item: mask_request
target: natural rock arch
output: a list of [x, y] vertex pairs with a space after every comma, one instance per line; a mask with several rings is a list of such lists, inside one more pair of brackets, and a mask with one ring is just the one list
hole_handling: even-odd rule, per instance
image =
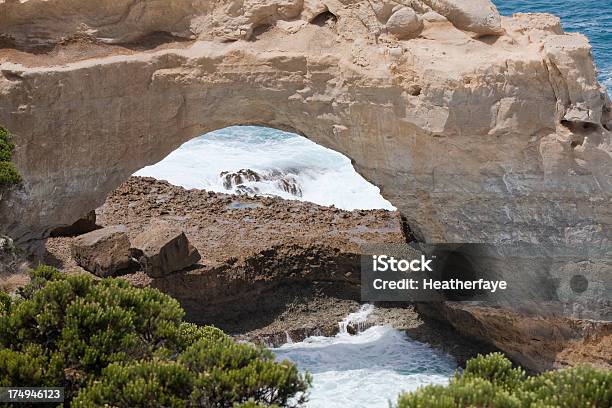
[[[418, 239], [433, 242], [532, 242], [544, 253], [549, 244], [572, 248], [578, 256], [571, 262], [543, 257], [555, 277], [591, 271], [604, 289], [610, 272], [612, 177], [612, 103], [597, 79], [588, 39], [578, 34], [564, 34], [558, 18], [541, 14], [520, 14], [501, 18], [489, 0], [286, 0], [262, 1], [221, 0], [134, 1], [32, 0], [0, 2], [0, 82], [0, 123], [14, 132], [17, 147], [13, 158], [24, 183], [0, 196], [0, 232], [16, 238], [20, 244], [37, 244], [56, 226], [69, 224], [103, 202], [107, 194], [138, 169], [159, 160], [188, 139], [212, 130], [238, 124], [256, 124], [294, 131], [351, 158], [357, 171], [380, 188], [382, 193], [402, 214]], [[461, 332], [491, 342], [530, 368], [540, 369], [558, 361], [571, 364], [585, 360], [582, 344], [599, 364], [609, 365], [609, 293], [604, 290], [577, 303], [563, 304], [562, 316], [541, 317], [548, 312], [537, 303], [534, 318], [500, 309], [433, 305], [436, 316], [450, 322]], [[506, 264], [507, 271], [537, 278], [548, 273], [534, 263], [516, 271]]]
[[[424, 28], [413, 37], [398, 39], [386, 31], [386, 20], [404, 6], [400, 2], [330, 1], [255, 2], [240, 6], [235, 1], [174, 3], [171, 13], [158, 3], [136, 2], [137, 14], [119, 1], [104, 9], [86, 2], [29, 2], [0, 4], [2, 33], [11, 46], [1, 51], [0, 121], [16, 135], [17, 148], [14, 159], [24, 181], [21, 188], [2, 198], [0, 229], [23, 242], [44, 237], [53, 227], [69, 223], [103, 202], [105, 196], [137, 169], [158, 161], [182, 143], [205, 132], [237, 124], [255, 124], [292, 130], [352, 158], [357, 171], [381, 189], [383, 195], [403, 213], [416, 236], [425, 241], [498, 242], [515, 240], [532, 242], [585, 241], [603, 244], [610, 229], [605, 215], [593, 202], [610, 199], [610, 101], [597, 80], [586, 38], [562, 33], [558, 19], [547, 15], [522, 15], [501, 19], [489, 1], [410, 1]], [[168, 43], [152, 48], [149, 40], [160, 31], [191, 41]], [[38, 55], [21, 52], [35, 46], [57, 48]], [[334, 15], [319, 24], [308, 23], [323, 13]]]

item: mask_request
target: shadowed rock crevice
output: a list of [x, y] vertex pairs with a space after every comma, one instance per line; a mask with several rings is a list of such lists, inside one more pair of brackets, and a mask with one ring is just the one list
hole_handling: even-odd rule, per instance
[[309, 21], [310, 23], [321, 27], [326, 26], [330, 26], [336, 23], [338, 19], [337, 16], [330, 12], [330, 11], [327, 10], [317, 15]]

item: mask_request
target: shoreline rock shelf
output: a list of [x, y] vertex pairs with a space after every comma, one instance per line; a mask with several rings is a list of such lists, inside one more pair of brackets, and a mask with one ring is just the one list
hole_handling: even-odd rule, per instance
[[[231, 333], [277, 345], [286, 339], [286, 331], [296, 341], [310, 335], [335, 335], [337, 322], [358, 306], [360, 295], [360, 244], [376, 242], [390, 244], [406, 242], [399, 213], [382, 210], [349, 212], [304, 202], [268, 197], [237, 196], [183, 188], [149, 178], [132, 177], [111, 195], [97, 213], [100, 225], [125, 224], [132, 243], [139, 234], [146, 236], [151, 224], [160, 220], [184, 232], [203, 258], [189, 269], [156, 278], [135, 269], [121, 275], [134, 285], [155, 287], [179, 300], [191, 321], [214, 324]], [[459, 332], [462, 336], [462, 359], [471, 357], [469, 343], [478, 344], [477, 350], [502, 350], [526, 367], [537, 371], [585, 362], [605, 367], [612, 339], [612, 325], [608, 323], [511, 311], [500, 308], [454, 303], [450, 304], [420, 304], [415, 307], [420, 315], [405, 305], [388, 305], [380, 311], [391, 317], [383, 323], [406, 329], [415, 338], [453, 349]], [[69, 248], [75, 237], [56, 237], [46, 242], [50, 258], [59, 262], [56, 266], [73, 273], [78, 267], [71, 258]], [[429, 322], [425, 326], [418, 322], [421, 318]]]

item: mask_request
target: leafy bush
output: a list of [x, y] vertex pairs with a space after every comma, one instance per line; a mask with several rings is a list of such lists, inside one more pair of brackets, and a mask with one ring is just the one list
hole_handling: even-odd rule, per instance
[[14, 143], [10, 139], [10, 135], [8, 131], [4, 128], [0, 126], [0, 161], [11, 161], [12, 152], [14, 148]]
[[521, 385], [526, 377], [525, 371], [520, 368], [513, 368], [511, 361], [506, 358], [500, 353], [492, 353], [486, 356], [480, 355], [466, 362], [466, 368], [463, 373], [464, 377], [484, 379], [496, 386], [501, 387], [507, 390], [511, 390]]
[[201, 327], [181, 321], [184, 313], [177, 301], [153, 289], [138, 289], [119, 279], [96, 280], [86, 275], [64, 276], [51, 267], [40, 267], [31, 272], [32, 282], [21, 291], [19, 299], [0, 297], [0, 386], [65, 386], [67, 401], [78, 407], [112, 406], [117, 407], [179, 407], [202, 406], [232, 407], [236, 404], [248, 407], [288, 406], [303, 403], [303, 398], [291, 398], [306, 391], [310, 378], [299, 373], [293, 364], [275, 362], [269, 351], [250, 345], [236, 343], [221, 331], [212, 327]]
[[0, 126], [0, 187], [7, 185], [15, 184], [21, 181], [21, 179], [17, 171], [11, 161], [12, 154], [15, 146], [11, 140], [9, 132], [7, 130]]
[[427, 386], [399, 397], [398, 408], [461, 408], [465, 407], [502, 408], [604, 408], [612, 406], [612, 372], [585, 366], [549, 372], [528, 378], [522, 369], [512, 367], [512, 363], [500, 353], [495, 353], [485, 356], [479, 356], [469, 361], [463, 373], [455, 375], [448, 386]]

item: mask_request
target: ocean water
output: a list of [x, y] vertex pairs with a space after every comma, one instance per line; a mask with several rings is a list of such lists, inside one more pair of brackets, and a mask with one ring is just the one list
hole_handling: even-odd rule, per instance
[[313, 377], [313, 386], [310, 391], [308, 408], [387, 408], [389, 401], [396, 402], [399, 393], [413, 391], [424, 384], [447, 384], [458, 364], [449, 356], [435, 351], [425, 344], [410, 339], [404, 333], [387, 326], [376, 326], [370, 327], [353, 336], [347, 333], [346, 327], [349, 322], [357, 325], [364, 322], [373, 310], [372, 305], [363, 305], [360, 310], [346, 317], [339, 325], [340, 333], [334, 337], [310, 337], [301, 342], [290, 342], [273, 350], [278, 360], [286, 359], [296, 363], [301, 370], [310, 372]]
[[565, 31], [570, 32], [581, 32], [588, 37], [593, 47], [593, 53], [599, 73], [599, 81], [607, 86], [608, 92], [612, 94], [612, 54], [610, 50], [612, 46], [612, 0], [492, 0], [502, 15], [510, 16], [517, 12], [542, 12], [554, 14], [560, 17]]
[[[357, 209], [395, 209], [392, 205], [380, 195], [380, 190], [355, 172], [349, 159], [338, 152], [325, 148], [301, 136], [270, 128], [250, 126], [232, 126], [200, 136], [184, 144], [157, 164], [143, 168], [135, 175], [156, 177], [187, 188], [197, 188], [216, 192], [273, 195], [288, 199], [304, 200], [327, 206], [334, 205], [339, 208], [350, 210]], [[249, 169], [257, 173], [259, 180], [243, 179], [241, 183], [224, 184], [223, 172], [235, 173], [243, 169]], [[293, 186], [299, 189], [299, 195], [292, 191], [286, 186]]]

